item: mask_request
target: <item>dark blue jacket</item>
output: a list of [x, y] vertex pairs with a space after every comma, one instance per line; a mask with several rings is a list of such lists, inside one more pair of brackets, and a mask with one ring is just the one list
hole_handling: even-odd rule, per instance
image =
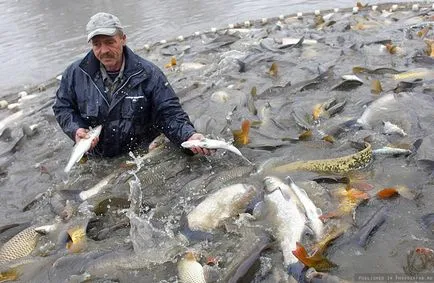
[[99, 142], [92, 153], [109, 157], [130, 151], [140, 145], [147, 144], [160, 133], [164, 133], [173, 143], [179, 145], [193, 134], [195, 130], [187, 115], [182, 108], [176, 95], [161, 70], [150, 62], [140, 57], [127, 47], [124, 47], [125, 63], [124, 75], [125, 79], [123, 83], [113, 94], [113, 98], [110, 103], [105, 93], [100, 67], [100, 63], [91, 50], [85, 57], [69, 66], [63, 74], [53, 107], [54, 113], [59, 124], [64, 131], [75, 142], [75, 133], [78, 128], [87, 128], [103, 124]]

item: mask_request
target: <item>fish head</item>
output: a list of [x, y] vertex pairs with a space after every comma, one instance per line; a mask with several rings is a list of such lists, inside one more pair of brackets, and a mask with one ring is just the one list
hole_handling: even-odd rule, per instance
[[86, 230], [86, 228], [80, 225], [78, 226], [74, 226], [68, 229], [67, 232], [69, 239], [67, 243], [66, 242], [66, 247], [69, 251], [73, 253], [77, 253], [83, 251], [87, 245]]
[[271, 193], [281, 188], [282, 181], [279, 180], [279, 178], [272, 176], [267, 176], [264, 178], [265, 190], [269, 193]]

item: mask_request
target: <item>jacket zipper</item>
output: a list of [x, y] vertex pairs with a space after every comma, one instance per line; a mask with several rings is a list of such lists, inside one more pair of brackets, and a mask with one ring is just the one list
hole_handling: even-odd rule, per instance
[[86, 74], [92, 82], [95, 88], [96, 88], [100, 95], [109, 107], [110, 107], [110, 105], [103, 94], [101, 93], [100, 89], [99, 89], [94, 81], [90, 75], [85, 71], [81, 68], [79, 68], [83, 71], [82, 72]]
[[[88, 73], [81, 68], [80, 68], [90, 79], [92, 82], [94, 86], [98, 91], [100, 95], [109, 107], [109, 113], [110, 111], [110, 105], [108, 101], [107, 101], [105, 97], [101, 92], [92, 78]], [[128, 77], [126, 81], [124, 83], [116, 92], [111, 95], [114, 97], [115, 97], [120, 90], [128, 83], [131, 78], [141, 73], [144, 70], [141, 70], [137, 72]]]

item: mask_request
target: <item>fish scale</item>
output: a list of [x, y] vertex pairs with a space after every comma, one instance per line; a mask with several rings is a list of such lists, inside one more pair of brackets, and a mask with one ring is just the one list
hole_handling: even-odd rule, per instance
[[178, 273], [180, 278], [180, 282], [187, 283], [204, 283], [206, 282], [203, 268], [201, 264], [197, 262], [193, 255], [187, 254], [178, 264]]
[[350, 171], [360, 169], [365, 167], [371, 162], [373, 154], [372, 153], [372, 148], [369, 143], [365, 143], [365, 148], [357, 153], [350, 155], [336, 158], [328, 159], [317, 160], [299, 161], [275, 167], [271, 171], [280, 172], [284, 172], [300, 170], [329, 173], [346, 173]]
[[34, 249], [41, 235], [41, 234], [35, 231], [35, 227], [33, 226], [22, 231], [16, 235], [3, 245], [0, 250], [0, 265], [19, 258], [29, 255]]

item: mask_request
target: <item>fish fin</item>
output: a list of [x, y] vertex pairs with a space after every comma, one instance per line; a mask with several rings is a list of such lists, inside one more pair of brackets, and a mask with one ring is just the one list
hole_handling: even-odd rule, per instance
[[399, 195], [399, 193], [397, 189], [393, 188], [386, 188], [380, 191], [376, 194], [379, 199], [386, 199], [394, 197]]
[[5, 271], [1, 271], [0, 274], [0, 282], [14, 281], [19, 279], [20, 273], [17, 268], [12, 268]]
[[417, 139], [413, 144], [413, 149], [412, 151], [414, 152], [418, 151], [418, 150], [420, 147], [423, 141], [423, 139], [421, 138], [419, 139]]
[[295, 184], [294, 180], [288, 175], [285, 177], [285, 179], [288, 185]]
[[239, 145], [245, 145], [249, 143], [249, 133], [251, 125], [251, 124], [250, 120], [243, 120], [242, 124], [241, 125], [241, 129], [232, 131], [235, 143]]

